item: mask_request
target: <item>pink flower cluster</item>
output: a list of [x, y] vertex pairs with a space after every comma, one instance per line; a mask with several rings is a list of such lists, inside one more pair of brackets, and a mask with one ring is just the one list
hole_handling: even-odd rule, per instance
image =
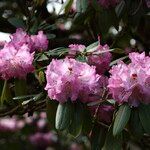
[[130, 60], [131, 58], [131, 63], [127, 65], [124, 62], [120, 61], [115, 67], [114, 65], [110, 71], [111, 75], [111, 76], [109, 80], [109, 84], [108, 86], [113, 97], [119, 104], [126, 102], [133, 106], [137, 107], [140, 103], [144, 103], [146, 104], [150, 103], [150, 58], [149, 56], [145, 56], [145, 54], [144, 52], [140, 54], [138, 53], [130, 53], [129, 56]]
[[21, 129], [22, 127], [23, 129], [24, 123], [23, 122], [18, 120], [15, 118], [1, 118], [0, 121], [0, 132], [14, 132]]
[[105, 8], [114, 7], [118, 4], [119, 0], [98, 0], [98, 2], [99, 2], [101, 6]]
[[4, 79], [9, 79], [13, 77], [25, 78], [23, 77], [25, 77], [27, 73], [31, 72], [35, 69], [34, 68], [32, 64], [34, 57], [34, 53], [30, 53], [27, 45], [23, 45], [17, 50], [14, 46], [10, 44], [6, 44], [4, 48], [1, 50], [0, 51], [0, 76]]
[[34, 69], [33, 65], [32, 65], [34, 58], [34, 50], [36, 49], [40, 50], [41, 49], [46, 49], [48, 44], [48, 41], [46, 37], [43, 33], [42, 31], [39, 31], [38, 35], [33, 35], [30, 37], [26, 32], [21, 29], [17, 29], [15, 33], [11, 35], [11, 40], [9, 43], [5, 43], [4, 47], [0, 51], [0, 77], [2, 77], [4, 79], [9, 79], [15, 77], [24, 78], [27, 74], [28, 73], [33, 71]]
[[47, 36], [43, 34], [43, 31], [39, 31], [38, 34], [39, 35], [32, 35], [31, 37], [32, 43], [33, 41], [34, 48], [40, 51], [45, 50], [48, 48], [48, 41]]
[[104, 74], [106, 70], [108, 70], [109, 69], [109, 65], [111, 61], [112, 56], [110, 52], [108, 51], [110, 50], [108, 45], [105, 45], [103, 46], [99, 44], [97, 48], [91, 53], [92, 54], [88, 56], [88, 64], [96, 66], [96, 70], [98, 74]]
[[79, 99], [84, 103], [88, 101], [90, 93], [91, 94], [93, 94], [98, 92], [99, 90], [99, 80], [101, 77], [100, 75], [96, 74], [96, 71], [94, 66], [89, 66], [88, 64], [76, 61], [75, 59], [70, 59], [66, 58], [62, 60], [54, 60], [54, 58], [48, 67], [47, 66], [46, 74], [47, 84], [45, 88], [48, 92], [48, 96], [52, 99], [54, 99], [62, 103], [66, 102], [69, 98], [71, 101], [75, 101], [78, 99]]
[[79, 44], [70, 44], [69, 47], [69, 55], [74, 56], [79, 53], [85, 52], [84, 51], [86, 47], [84, 46], [86, 45]]
[[46, 149], [46, 147], [47, 147], [56, 143], [57, 143], [58, 139], [56, 134], [52, 132], [44, 133], [38, 132], [34, 134], [29, 136], [29, 140], [31, 144], [41, 149]]
[[16, 30], [16, 33], [12, 34], [11, 37], [11, 42], [8, 42], [12, 45], [17, 49], [19, 49], [22, 45], [26, 44], [30, 50], [30, 52], [32, 52], [36, 50], [43, 51], [41, 50], [46, 50], [48, 46], [48, 41], [46, 35], [43, 34], [43, 31], [39, 31], [37, 35], [33, 35], [29, 36], [25, 31], [22, 31], [24, 30], [20, 28]]

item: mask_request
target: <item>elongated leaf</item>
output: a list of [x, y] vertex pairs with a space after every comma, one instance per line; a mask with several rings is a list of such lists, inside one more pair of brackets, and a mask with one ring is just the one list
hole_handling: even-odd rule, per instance
[[120, 19], [122, 16], [123, 14], [124, 16], [125, 10], [125, 6], [126, 4], [124, 0], [121, 0], [119, 4], [118, 6], [117, 4], [117, 7], [115, 9], [117, 15]]
[[56, 35], [54, 34], [46, 34], [46, 35], [48, 39], [52, 39], [56, 37]]
[[105, 142], [106, 135], [107, 131], [107, 129], [103, 127], [98, 124], [97, 123], [94, 127], [93, 132], [92, 130], [91, 140], [91, 144], [92, 148], [90, 149], [95, 150], [101, 150]]
[[22, 28], [25, 29], [25, 25], [23, 21], [24, 20], [22, 20], [18, 18], [12, 17], [13, 18], [9, 18], [8, 21], [9, 23], [18, 28]]
[[76, 59], [81, 62], [87, 62], [87, 58], [84, 56], [79, 55]]
[[142, 125], [146, 133], [150, 134], [150, 105], [140, 105], [139, 110], [139, 117]]
[[72, 120], [71, 116], [72, 118], [73, 108], [73, 104], [66, 102], [68, 103], [60, 104], [58, 105], [56, 113], [55, 125], [56, 129], [61, 130], [67, 129], [69, 126]]
[[34, 97], [35, 96], [37, 95], [25, 95], [21, 96], [13, 97], [13, 100], [20, 100], [20, 99], [24, 100], [28, 100]]
[[83, 134], [88, 135], [90, 132], [92, 128], [92, 117], [90, 112], [88, 108], [86, 107], [84, 107], [84, 112], [83, 123], [82, 130]]
[[1, 94], [1, 101], [0, 102], [2, 106], [5, 99], [6, 88], [7, 84], [7, 80], [5, 80], [4, 83]]
[[46, 52], [47, 56], [55, 56], [59, 57], [63, 55], [68, 52], [68, 49], [63, 47], [60, 47], [52, 50], [48, 50], [50, 51]]
[[57, 102], [54, 101], [49, 99], [50, 98], [47, 98], [46, 103], [46, 108], [47, 118], [50, 125], [54, 130], [55, 126], [55, 118], [56, 116], [57, 104], [58, 106]]
[[75, 137], [79, 136], [81, 132], [83, 123], [83, 116], [84, 112], [82, 104], [78, 103], [77, 103], [75, 104], [74, 105], [74, 111], [72, 117], [72, 121], [69, 127], [69, 133]]
[[2, 80], [0, 80], [0, 96], [1, 94], [3, 89], [4, 81]]
[[124, 50], [119, 48], [116, 48], [111, 52], [119, 54], [124, 54], [126, 52]]
[[91, 49], [97, 48], [99, 42], [98, 41], [93, 43], [88, 46], [87, 46], [86, 50], [87, 52], [91, 52], [93, 50]]
[[116, 60], [115, 60], [110, 63], [110, 66], [112, 66], [116, 64], [117, 64], [118, 61], [120, 61], [124, 60], [128, 58], [128, 56], [125, 56], [120, 58]]
[[122, 146], [121, 147], [122, 143], [122, 136], [120, 135], [114, 137], [112, 132], [112, 128], [110, 128], [109, 132], [107, 134], [104, 146], [103, 146], [102, 150], [121, 150]]
[[116, 115], [116, 116], [113, 127], [113, 135], [115, 136], [120, 133], [121, 133], [121, 132], [124, 128], [128, 122], [129, 118], [130, 118], [131, 108], [130, 109], [129, 105], [125, 104], [123, 105], [121, 105]]
[[97, 32], [99, 31], [102, 35], [103, 36], [108, 33], [109, 30], [111, 26], [113, 26], [117, 29], [119, 27], [118, 23], [118, 19], [116, 15], [115, 11], [112, 7], [112, 9], [108, 9], [108, 10], [103, 9], [101, 12], [96, 12], [97, 24], [98, 22]]
[[76, 8], [77, 12], [81, 12], [79, 13], [83, 12], [81, 13], [85, 12], [88, 6], [89, 2], [89, 0], [80, 0], [76, 1]]
[[42, 85], [45, 81], [45, 75], [43, 71], [39, 71], [38, 76], [39, 83]]
[[45, 61], [50, 59], [44, 54], [43, 54], [36, 60], [39, 61]]
[[64, 4], [62, 6], [59, 12], [59, 15], [65, 8], [65, 13], [68, 13], [72, 5], [73, 1], [74, 0], [66, 0]]
[[3, 86], [0, 99], [0, 104], [3, 105], [4, 101], [8, 101], [12, 99], [12, 97], [9, 86], [8, 85], [7, 80], [5, 80]]
[[144, 134], [144, 130], [142, 125], [140, 121], [138, 109], [137, 110], [136, 108], [132, 110], [131, 115], [130, 121], [129, 124], [130, 130], [133, 135], [135, 135], [135, 137], [140, 137]]

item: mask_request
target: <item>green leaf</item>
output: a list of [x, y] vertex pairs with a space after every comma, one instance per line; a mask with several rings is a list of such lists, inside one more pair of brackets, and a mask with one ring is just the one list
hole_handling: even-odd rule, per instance
[[48, 55], [46, 56], [54, 56], [52, 57], [56, 56], [59, 57], [67, 53], [68, 51], [68, 49], [63, 47], [61, 47], [51, 50], [47, 51], [49, 52], [44, 52]]
[[121, 150], [122, 148], [122, 136], [120, 135], [114, 137], [112, 133], [112, 129], [111, 127], [108, 133], [107, 132], [105, 143], [102, 149], [103, 150]]
[[93, 50], [94, 49], [96, 49], [99, 43], [98, 41], [96, 42], [95, 42], [91, 44], [88, 46], [87, 45], [86, 51], [89, 52]]
[[141, 20], [142, 16], [144, 16], [146, 13], [147, 12], [145, 7], [142, 3], [142, 1], [138, 2], [140, 1], [131, 1], [127, 2], [126, 1], [126, 6], [127, 4], [128, 2], [127, 10], [129, 16], [130, 16], [128, 20], [128, 22], [131, 26], [132, 24], [133, 30], [136, 30]]
[[95, 124], [93, 131], [92, 129], [91, 142], [91, 147], [92, 145], [91, 150], [101, 150], [105, 142], [106, 135], [107, 131], [107, 129], [103, 127], [98, 124]]
[[146, 105], [142, 104], [139, 106], [139, 115], [140, 121], [146, 133], [150, 134], [150, 105]]
[[27, 87], [26, 80], [22, 79], [15, 79], [15, 96], [19, 96], [26, 95], [27, 91]]
[[81, 56], [80, 54], [76, 59], [81, 62], [87, 62], [87, 58], [83, 55]]
[[128, 56], [123, 56], [125, 57], [122, 57], [111, 62], [109, 66], [113, 66], [113, 65], [117, 64], [118, 61], [122, 61], [128, 58]]
[[59, 15], [65, 8], [65, 13], [68, 13], [73, 3], [73, 0], [66, 0], [64, 4], [62, 6], [59, 12]]
[[21, 96], [13, 97], [13, 100], [20, 100], [20, 99], [24, 100], [28, 100], [34, 97], [36, 95], [25, 95]]
[[96, 16], [95, 16], [98, 22], [97, 23], [97, 32], [102, 34], [102, 37], [106, 35], [104, 34], [107, 34], [110, 28], [110, 27], [115, 26], [113, 27], [117, 28], [119, 27], [118, 23], [118, 19], [117, 17], [114, 9], [106, 9], [108, 10], [103, 9], [100, 11], [96, 12]]
[[8, 101], [12, 99], [12, 97], [9, 86], [8, 85], [7, 80], [5, 80], [3, 86], [0, 99], [0, 104], [3, 105], [4, 101]]
[[28, 101], [32, 100], [36, 101], [41, 99], [43, 96], [44, 95], [42, 91], [41, 93], [32, 95], [25, 95], [14, 97], [13, 96], [13, 100], [17, 100]]
[[128, 122], [129, 118], [130, 118], [131, 108], [128, 106], [130, 105], [124, 104], [120, 106], [118, 111], [116, 115], [113, 127], [113, 135], [115, 136], [119, 134], [120, 132], [121, 134], [121, 132], [124, 128]]
[[115, 47], [120, 48], [124, 50], [125, 48], [130, 47], [130, 41], [132, 38], [132, 36], [131, 36], [129, 31], [128, 30], [122, 34], [118, 35], [117, 39], [114, 41], [113, 47]]
[[116, 13], [118, 17], [119, 18], [123, 17], [121, 16], [124, 15], [126, 8], [125, 10], [125, 5], [126, 5], [124, 0], [121, 0], [120, 2], [115, 9]]
[[115, 49], [111, 52], [119, 54], [124, 54], [126, 52], [122, 49], [118, 48], [113, 48]]
[[46, 104], [46, 110], [48, 122], [49, 122], [51, 127], [54, 129], [55, 127], [55, 119], [56, 115], [57, 105], [58, 105], [56, 101], [52, 100], [51, 100], [48, 98], [47, 97]]
[[39, 61], [45, 61], [50, 59], [44, 54], [43, 54], [36, 60]]
[[17, 28], [21, 28], [25, 29], [25, 25], [22, 19], [17, 18], [13, 17], [11, 18], [10, 19], [9, 17], [8, 22]]
[[135, 137], [140, 137], [144, 134], [144, 130], [142, 125], [140, 121], [138, 109], [136, 109], [136, 108], [132, 110], [130, 119], [129, 123], [130, 131], [134, 136], [135, 134]]
[[3, 89], [4, 81], [2, 80], [0, 80], [0, 96], [1, 94]]
[[84, 111], [83, 123], [82, 130], [83, 134], [88, 135], [90, 132], [92, 128], [92, 117], [90, 112], [88, 108], [86, 107], [85, 106]]
[[73, 106], [74, 105], [68, 102], [61, 104], [60, 102], [57, 108], [55, 121], [55, 125], [56, 129], [61, 130], [67, 129], [69, 126], [72, 120]]
[[31, 34], [36, 34], [36, 33], [38, 30], [39, 23], [37, 19], [36, 18], [32, 21], [34, 22], [32, 26], [29, 31], [30, 31]]
[[45, 81], [45, 76], [44, 71], [39, 71], [38, 76], [39, 83], [42, 85]]
[[69, 133], [75, 137], [79, 136], [81, 132], [83, 123], [83, 116], [84, 112], [83, 105], [79, 103], [75, 103], [77, 104], [74, 104], [74, 111], [72, 117], [72, 121], [69, 127]]
[[56, 35], [54, 34], [46, 34], [46, 35], [48, 39], [52, 39], [56, 37]]
[[77, 1], [76, 2], [76, 8], [77, 12], [83, 13], [84, 12], [87, 10], [89, 2], [89, 0], [79, 0]]

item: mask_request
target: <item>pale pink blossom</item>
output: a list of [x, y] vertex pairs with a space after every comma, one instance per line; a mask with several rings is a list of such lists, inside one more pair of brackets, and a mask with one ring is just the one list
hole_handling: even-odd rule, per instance
[[32, 64], [34, 57], [34, 53], [31, 54], [27, 45], [21, 45], [18, 51], [14, 46], [15, 45], [7, 44], [6, 44], [4, 48], [1, 50], [0, 51], [0, 76], [4, 79], [9, 79], [15, 77], [24, 78], [27, 74], [28, 73], [33, 71], [34, 69], [33, 65]]
[[14, 46], [17, 50], [21, 48], [20, 47], [24, 45], [24, 44], [28, 45], [29, 51], [32, 52], [35, 50], [34, 45], [32, 44], [34, 44], [31, 39], [29, 35], [21, 28], [18, 28], [15, 33], [10, 36], [11, 40], [9, 43], [9, 44]]
[[29, 136], [29, 140], [31, 144], [41, 149], [47, 149], [45, 148], [53, 144], [57, 143], [58, 140], [57, 135], [52, 132], [44, 133], [38, 132]]
[[52, 99], [56, 100], [62, 103], [63, 103], [70, 99], [71, 101], [75, 101], [78, 99], [79, 99], [83, 102], [87, 102], [89, 100], [85, 98], [88, 98], [90, 94], [93, 94], [99, 91], [99, 84], [98, 82], [100, 78], [100, 75], [96, 74], [96, 71], [94, 66], [89, 66], [88, 64], [77, 61], [74, 59], [70, 59], [66, 58], [62, 60], [54, 60], [54, 58], [48, 67], [47, 66], [46, 74], [47, 84], [45, 88], [48, 92], [48, 96]]
[[88, 57], [88, 64], [96, 66], [96, 70], [98, 74], [104, 74], [106, 70], [107, 71], [109, 69], [109, 65], [111, 61], [112, 56], [110, 52], [109, 52], [110, 50], [108, 45], [103, 45], [105, 46], [100, 45], [100, 42], [98, 46], [92, 53], [91, 51], [91, 53]]
[[145, 56], [145, 53], [140, 54], [138, 53], [130, 53], [129, 56], [130, 60], [131, 58], [131, 63], [127, 65], [124, 62], [120, 61], [115, 67], [114, 65], [110, 71], [111, 75], [109, 80], [109, 84], [108, 86], [113, 97], [119, 104], [122, 103], [126, 102], [130, 104], [132, 106], [137, 106], [140, 104], [138, 103], [143, 103], [147, 104], [150, 103], [150, 92], [149, 94], [150, 86], [150, 58], [149, 56]]
[[47, 36], [42, 32], [44, 31], [39, 31], [37, 35], [32, 35], [31, 37], [32, 41], [34, 44], [35, 49], [40, 50], [38, 51], [46, 50], [48, 47], [48, 41]]
[[15, 118], [11, 118], [5, 117], [7, 118], [1, 118], [0, 121], [0, 132], [14, 132], [24, 127], [24, 123], [20, 120], [18, 120]]
[[37, 35], [31, 35], [31, 36], [26, 33], [28, 32], [25, 32], [22, 28], [18, 28], [15, 33], [10, 36], [11, 40], [11, 41], [7, 44], [12, 45], [18, 50], [21, 49], [19, 48], [25, 44], [28, 46], [29, 50], [31, 53], [35, 51], [36, 50], [43, 51], [41, 50], [46, 50], [48, 47], [48, 41], [47, 36], [42, 32], [44, 31], [39, 31]]
[[69, 55], [75, 56], [77, 54], [84, 52], [85, 48], [86, 48], [85, 45], [79, 44], [70, 44], [69, 47]]
[[150, 0], [145, 0], [147, 7], [150, 8]]

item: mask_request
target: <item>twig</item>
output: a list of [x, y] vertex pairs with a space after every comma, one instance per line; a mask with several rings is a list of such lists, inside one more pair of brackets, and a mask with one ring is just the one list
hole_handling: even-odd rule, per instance
[[[92, 128], [89, 134], [89, 137], [91, 137], [94, 127], [96, 120], [99, 109], [100, 105], [102, 104], [100, 103], [99, 103], [95, 111], [94, 116], [92, 123], [93, 123]], [[102, 98], [101, 101], [105, 101], [107, 99], [108, 95], [108, 94], [106, 90], [105, 88], [102, 94]], [[100, 122], [100, 124], [105, 126], [107, 125], [104, 125], [104, 124]]]

